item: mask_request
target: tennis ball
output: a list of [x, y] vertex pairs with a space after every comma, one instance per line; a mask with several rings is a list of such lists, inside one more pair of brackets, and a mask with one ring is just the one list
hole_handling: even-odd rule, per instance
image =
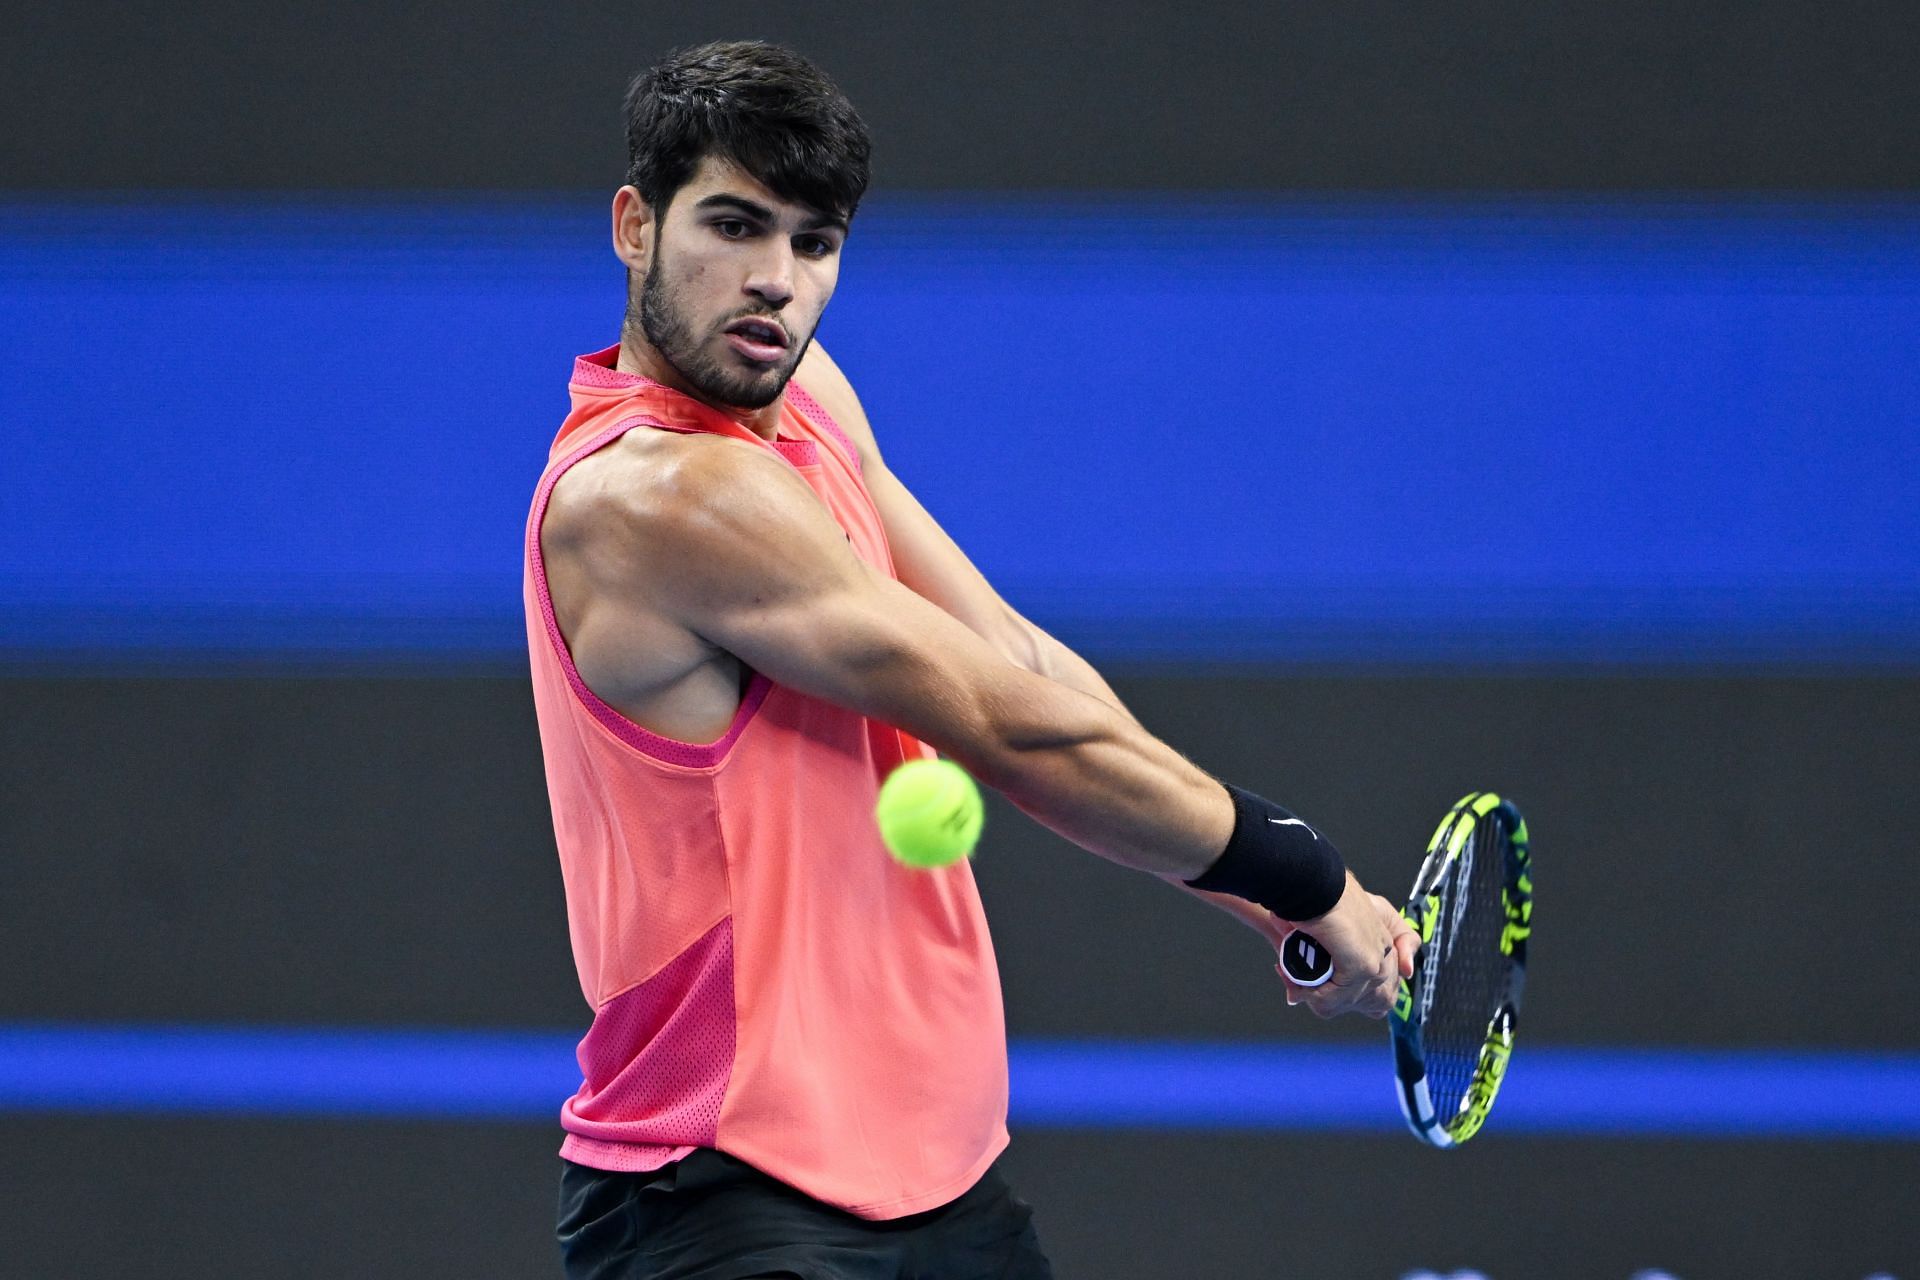
[[896, 861], [914, 868], [944, 867], [972, 854], [984, 822], [983, 802], [977, 785], [961, 767], [944, 759], [915, 759], [902, 764], [887, 777], [878, 794], [874, 816], [884, 843]]

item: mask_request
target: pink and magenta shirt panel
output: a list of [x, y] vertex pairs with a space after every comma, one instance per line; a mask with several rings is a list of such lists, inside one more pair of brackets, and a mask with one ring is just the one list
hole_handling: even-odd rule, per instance
[[798, 470], [873, 568], [894, 575], [882, 521], [863, 485], [856, 449], [811, 396], [790, 383], [776, 441], [768, 442], [724, 414], [651, 381], [615, 370], [613, 348], [576, 360], [570, 413], [555, 440], [528, 519], [524, 591], [535, 697], [577, 968], [595, 1019], [578, 1052], [584, 1084], [562, 1110], [566, 1158], [607, 1170], [649, 1170], [701, 1146], [727, 1151], [823, 1201], [878, 1220], [938, 1207], [967, 1189], [1007, 1144], [1004, 1023], [997, 970], [970, 864], [923, 872], [900, 867], [881, 848], [870, 814], [880, 780], [902, 759], [931, 752], [899, 730], [754, 676], [727, 732], [714, 743], [678, 743], [632, 722], [584, 686], [553, 614], [538, 537], [552, 485], [567, 468], [633, 428], [716, 432], [768, 449]]

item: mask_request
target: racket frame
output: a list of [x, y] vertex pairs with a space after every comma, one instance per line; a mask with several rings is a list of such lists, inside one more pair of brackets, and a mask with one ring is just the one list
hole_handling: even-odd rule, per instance
[[[1523, 991], [1532, 906], [1531, 865], [1525, 819], [1512, 803], [1491, 792], [1473, 792], [1459, 800], [1435, 830], [1403, 916], [1422, 940], [1412, 978], [1403, 981], [1389, 1018], [1399, 1102], [1409, 1127], [1420, 1140], [1438, 1148], [1454, 1147], [1472, 1138], [1483, 1125], [1502, 1084], [1510, 1058]], [[1496, 823], [1506, 836], [1501, 873], [1504, 922], [1499, 947], [1508, 964], [1506, 990], [1491, 1017], [1466, 1094], [1453, 1115], [1438, 1115], [1428, 1082], [1421, 1030], [1435, 989], [1424, 981], [1431, 944], [1444, 923], [1440, 918], [1453, 875], [1469, 870], [1473, 833], [1480, 822]]]

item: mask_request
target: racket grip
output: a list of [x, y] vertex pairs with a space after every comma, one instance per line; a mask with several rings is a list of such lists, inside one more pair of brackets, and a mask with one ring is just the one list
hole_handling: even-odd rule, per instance
[[1318, 987], [1330, 979], [1333, 972], [1331, 958], [1325, 947], [1303, 931], [1294, 930], [1282, 941], [1280, 963], [1287, 978], [1297, 986], [1304, 988]]

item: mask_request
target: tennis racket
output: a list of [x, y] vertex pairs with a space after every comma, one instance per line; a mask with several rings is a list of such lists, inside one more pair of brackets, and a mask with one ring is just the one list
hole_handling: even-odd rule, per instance
[[[1531, 926], [1532, 886], [1527, 826], [1514, 804], [1490, 792], [1472, 792], [1457, 803], [1436, 828], [1403, 916], [1421, 939], [1412, 977], [1402, 983], [1389, 1019], [1400, 1106], [1415, 1136], [1442, 1149], [1464, 1143], [1480, 1130], [1492, 1107], [1509, 1063], [1522, 996]], [[1302, 987], [1318, 986], [1333, 976], [1326, 949], [1298, 930], [1281, 945], [1281, 963], [1289, 978]]]

